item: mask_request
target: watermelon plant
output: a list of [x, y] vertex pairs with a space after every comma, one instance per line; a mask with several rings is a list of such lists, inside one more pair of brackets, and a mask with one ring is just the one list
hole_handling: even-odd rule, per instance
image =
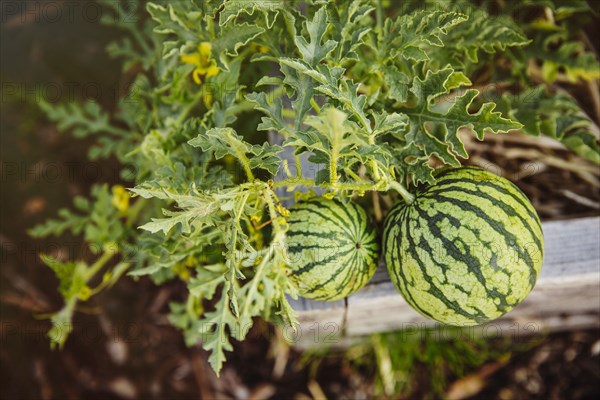
[[[90, 159], [115, 158], [122, 166], [122, 186], [95, 185], [89, 198], [75, 197], [73, 210], [60, 210], [59, 217], [31, 229], [32, 236], [60, 235], [67, 231], [82, 237], [90, 248], [80, 260], [66, 260], [45, 254], [41, 260], [56, 272], [65, 307], [52, 315], [51, 344], [63, 346], [78, 304], [93, 297], [125, 274], [136, 279], [146, 275], [160, 286], [179, 279], [188, 289], [170, 304], [170, 321], [183, 331], [187, 344], [202, 343], [216, 372], [220, 370], [234, 339], [243, 340], [255, 317], [295, 327], [297, 317], [288, 300], [300, 294], [325, 299], [347, 296], [370, 278], [375, 264], [377, 245], [367, 220], [380, 224], [389, 206], [398, 200], [413, 204], [394, 208], [389, 219], [401, 224], [396, 215], [408, 215], [408, 230], [392, 227], [386, 235], [435, 246], [435, 241], [455, 239], [456, 231], [437, 232], [429, 220], [451, 212], [465, 218], [468, 237], [476, 244], [456, 245], [462, 253], [489, 241], [508, 249], [503, 240], [515, 240], [518, 247], [530, 237], [542, 241], [536, 219], [515, 189], [495, 178], [489, 178], [510, 193], [489, 201], [489, 188], [465, 182], [448, 190], [436, 184], [435, 169], [443, 165], [456, 168], [469, 156], [459, 134], [462, 130], [483, 140], [485, 133], [499, 134], [519, 130], [529, 135], [548, 135], [587, 159], [600, 163], [599, 150], [590, 119], [570, 89], [592, 87], [599, 76], [598, 62], [592, 49], [581, 40], [583, 21], [593, 12], [585, 1], [533, 0], [518, 2], [483, 0], [393, 2], [386, 0], [289, 1], [192, 0], [172, 2], [105, 1], [105, 22], [125, 31], [124, 37], [106, 49], [110, 55], [122, 58], [125, 75], [133, 78], [131, 89], [111, 110], [105, 110], [91, 99], [67, 104], [40, 103], [50, 119], [77, 137], [96, 138], [89, 152]], [[458, 259], [441, 262], [461, 268], [469, 275], [455, 286], [443, 286], [444, 293], [474, 290], [471, 300], [484, 302], [476, 307], [456, 293], [454, 303], [431, 299], [422, 291], [413, 306], [449, 323], [479, 322], [499, 315], [523, 297], [532, 285], [540, 265], [524, 261], [511, 270], [503, 262], [494, 273], [486, 265], [480, 269], [448, 247], [440, 251]], [[311, 246], [326, 245], [319, 234], [329, 235], [337, 266], [311, 255]], [[412, 267], [421, 261], [403, 242], [400, 247], [386, 245], [386, 257], [412, 257]], [[494, 216], [455, 208], [446, 198], [494, 211]], [[430, 208], [428, 197], [443, 198], [439, 209]], [[432, 275], [413, 269], [414, 279], [430, 280]], [[496, 274], [488, 281], [477, 281], [478, 274]], [[309, 201], [287, 209], [299, 196]], [[438, 312], [427, 308], [430, 304], [443, 304]], [[533, 233], [522, 230], [527, 218]], [[485, 262], [489, 258], [477, 255], [473, 262]], [[430, 189], [412, 194], [425, 183]], [[515, 283], [512, 294], [504, 282]]]

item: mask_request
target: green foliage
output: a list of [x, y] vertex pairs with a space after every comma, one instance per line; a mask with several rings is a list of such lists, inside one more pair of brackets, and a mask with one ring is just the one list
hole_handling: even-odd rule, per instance
[[600, 65], [594, 53], [587, 51], [584, 44], [574, 35], [571, 24], [577, 23], [593, 10], [584, 2], [576, 2], [567, 7], [562, 6], [546, 9], [546, 17], [537, 19], [526, 25], [528, 33], [533, 39], [532, 44], [528, 50], [528, 57], [534, 57], [542, 63], [541, 71], [543, 79], [548, 82], [555, 82], [559, 77], [559, 71], [563, 71], [566, 80], [574, 82], [580, 79], [591, 80], [600, 79]]
[[62, 209], [58, 212], [60, 219], [52, 219], [29, 230], [30, 235], [38, 238], [52, 235], [59, 236], [67, 230], [76, 236], [82, 234], [85, 241], [96, 246], [95, 251], [99, 250], [103, 244], [119, 240], [123, 235], [124, 228], [120, 221], [119, 209], [113, 203], [113, 197], [110, 192], [107, 185], [95, 185], [92, 189], [92, 201], [79, 196], [74, 199], [74, 205], [79, 213], [74, 213], [66, 209]]
[[61, 310], [50, 315], [52, 326], [48, 333], [52, 349], [56, 346], [62, 347], [72, 329], [72, 317], [78, 300], [86, 300], [106, 287], [113, 286], [129, 267], [129, 263], [121, 262], [103, 274], [101, 282], [94, 288], [90, 288], [91, 281], [107, 261], [111, 259], [117, 250], [116, 244], [112, 243], [104, 245], [102, 254], [93, 264], [88, 266], [84, 261], [70, 262], [61, 262], [47, 255], [40, 255], [42, 260], [55, 274], [59, 281], [58, 290], [66, 302]]
[[478, 93], [477, 89], [466, 90], [464, 94], [453, 99], [453, 104], [448, 104], [449, 108], [441, 112], [433, 109], [435, 99], [463, 85], [470, 85], [470, 81], [461, 72], [454, 72], [450, 67], [436, 72], [428, 71], [424, 81], [416, 77], [410, 90], [416, 99], [414, 108], [402, 110], [409, 116], [411, 129], [407, 134], [406, 139], [408, 143], [414, 143], [417, 147], [421, 147], [427, 156], [434, 154], [448, 165], [461, 166], [455, 154], [465, 158], [467, 154], [463, 144], [457, 135], [460, 128], [467, 127], [473, 131], [479, 140], [483, 140], [485, 131], [490, 131], [496, 133], [519, 129], [521, 125], [508, 119], [502, 118], [500, 112], [493, 112], [495, 105], [491, 103], [484, 104], [476, 114], [470, 114], [468, 110]]
[[515, 95], [505, 94], [501, 106], [511, 118], [521, 121], [524, 125], [522, 130], [529, 135], [537, 136], [544, 135], [558, 140], [579, 155], [600, 165], [600, 147], [592, 130], [592, 121], [581, 110], [574, 99], [565, 92], [560, 92], [552, 94], [541, 86]]
[[[401, 4], [366, 0], [310, 1], [253, 1], [195, 0], [173, 2], [106, 1], [105, 5], [113, 14], [105, 22], [124, 31], [124, 37], [109, 47], [109, 54], [123, 59], [125, 71], [134, 77], [130, 90], [109, 113], [92, 101], [62, 105], [41, 104], [51, 120], [77, 137], [94, 137], [89, 158], [115, 157], [124, 165], [121, 175], [135, 198], [130, 200], [121, 188], [96, 185], [89, 200], [75, 198], [75, 211], [60, 210], [59, 218], [30, 230], [37, 237], [68, 232], [83, 236], [89, 246], [102, 250], [109, 241], [119, 243], [117, 256], [99, 263], [104, 270], [108, 261], [131, 264], [130, 275], [148, 276], [159, 285], [180, 278], [190, 289], [183, 304], [172, 303], [171, 322], [182, 329], [189, 345], [200, 341], [210, 353], [210, 363], [218, 372], [232, 346], [231, 338], [242, 340], [255, 317], [294, 325], [296, 316], [287, 299], [296, 296], [296, 285], [289, 279], [285, 238], [288, 213], [279, 198], [301, 186], [325, 192], [325, 197], [350, 198], [373, 190], [411, 199], [409, 188], [423, 182], [433, 182], [432, 157], [452, 166], [468, 155], [457, 133], [465, 128], [483, 140], [485, 132], [501, 133], [522, 128], [527, 133], [553, 136], [587, 158], [598, 159], [598, 147], [584, 120], [562, 114], [580, 115], [578, 104], [549, 92], [534, 105], [516, 101], [507, 93], [496, 112], [496, 104], [483, 102], [477, 89], [464, 89], [498, 81], [522, 91], [530, 88], [528, 65], [552, 61], [541, 76], [545, 84], [561, 81], [563, 73], [554, 74], [556, 65], [571, 79], [590, 79], [598, 68], [590, 52], [579, 45], [574, 21], [587, 11], [582, 2], [572, 5], [547, 0], [524, 3], [537, 19], [547, 6], [555, 15], [549, 30], [537, 21], [513, 19], [511, 4], [494, 16], [464, 0], [449, 6], [429, 8], [432, 2]], [[72, 275], [70, 283], [60, 283], [66, 307], [55, 316], [57, 323], [70, 320], [80, 296], [72, 282], [90, 282], [100, 270], [84, 261], [49, 265], [62, 276]], [[319, 173], [303, 170], [300, 160], [308, 158]], [[540, 119], [529, 116], [533, 109]]]
[[216, 159], [220, 159], [227, 155], [231, 155], [238, 159], [250, 179], [254, 178], [251, 169], [258, 168], [266, 170], [272, 175], [276, 175], [280, 164], [280, 160], [276, 155], [283, 149], [279, 146], [272, 146], [265, 142], [262, 146], [256, 145], [251, 145], [246, 142], [230, 128], [214, 128], [187, 142], [192, 146], [197, 147], [201, 147], [203, 151], [213, 151]]

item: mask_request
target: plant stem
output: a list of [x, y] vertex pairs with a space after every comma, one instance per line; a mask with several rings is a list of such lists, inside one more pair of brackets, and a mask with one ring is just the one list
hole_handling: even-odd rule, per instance
[[376, 0], [376, 16], [377, 28], [377, 32], [381, 32], [383, 28], [383, 13], [382, 0]]
[[411, 204], [415, 199], [415, 196], [408, 191], [403, 185], [398, 182], [394, 181], [393, 181], [389, 183], [389, 188], [392, 189], [396, 190], [402, 197], [407, 204]]
[[186, 119], [188, 115], [193, 109], [202, 99], [204, 94], [203, 89], [204, 91], [204, 88], [200, 88], [200, 89], [196, 94], [191, 102], [186, 106], [177, 119], [175, 123], [176, 126], [180, 126], [184, 121]]
[[337, 186], [337, 167], [338, 151], [336, 146], [333, 146], [329, 164], [330, 174], [330, 183], [331, 187], [335, 189]]
[[95, 276], [98, 271], [103, 268], [108, 261], [114, 256], [116, 252], [116, 248], [112, 249], [105, 249], [103, 253], [98, 260], [92, 264], [86, 272], [84, 278], [86, 281], [86, 283]]
[[131, 227], [132, 225], [135, 221], [141, 211], [146, 204], [147, 200], [140, 196], [139, 196], [135, 203], [132, 207], [129, 208], [129, 210], [126, 222], [126, 226]]
[[314, 185], [314, 181], [310, 179], [306, 178], [291, 178], [293, 179], [289, 179], [278, 181], [273, 183], [273, 188], [277, 188], [289, 186], [303, 185], [310, 186]]
[[302, 164], [301, 159], [299, 154], [295, 154], [296, 172], [297, 177], [300, 179], [304, 178], [303, 177], [302, 168]]
[[381, 183], [365, 182], [366, 183], [354, 182], [350, 183], [346, 182], [336, 182], [334, 186], [330, 183], [325, 183], [318, 185], [311, 179], [305, 178], [301, 179], [293, 178], [295, 179], [290, 179], [274, 182], [273, 188], [277, 188], [281, 187], [303, 185], [310, 187], [320, 187], [328, 189], [347, 190], [365, 191], [374, 190], [381, 190]]
[[395, 181], [389, 182], [386, 187], [384, 181], [376, 182], [336, 182], [334, 186], [330, 183], [324, 183], [317, 186], [313, 180], [306, 178], [301, 179], [297, 178], [293, 178], [274, 182], [272, 187], [277, 188], [291, 186], [303, 185], [309, 187], [320, 187], [328, 189], [355, 191], [387, 191], [391, 189], [397, 191], [408, 204], [412, 203], [415, 199], [415, 196], [408, 191], [401, 183]]
[[[249, 181], [253, 181], [255, 178], [249, 166], [249, 160], [246, 155], [245, 153], [245, 149], [241, 149], [240, 146], [233, 145], [237, 142], [233, 141], [230, 141], [234, 148], [235, 154], [244, 169], [246, 174]], [[227, 134], [230, 135], [230, 133]]]
[[270, 217], [273, 222], [273, 229], [276, 236], [283, 233], [280, 226], [277, 222], [277, 214], [274, 201], [273, 202], [273, 197], [276, 194], [269, 188], [265, 189], [265, 194], [264, 198], [269, 210]]

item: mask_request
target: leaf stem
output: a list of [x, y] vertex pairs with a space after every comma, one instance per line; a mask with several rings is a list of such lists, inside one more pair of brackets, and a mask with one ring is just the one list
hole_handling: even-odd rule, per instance
[[147, 200], [140, 196], [135, 202], [135, 204], [131, 207], [129, 209], [128, 215], [126, 221], [126, 225], [127, 227], [131, 227], [136, 220], [139, 214], [144, 207], [147, 203]]
[[[233, 148], [234, 148], [235, 154], [238, 159], [242, 165], [249, 181], [253, 181], [255, 178], [249, 166], [249, 162], [250, 162], [245, 153], [245, 149], [241, 149], [240, 146], [236, 145], [236, 142], [232, 140], [232, 141], [229, 142], [231, 143]], [[227, 134], [230, 135], [230, 132]]]
[[377, 29], [378, 33], [382, 31], [383, 27], [383, 13], [382, 0], [376, 0], [376, 15]]
[[415, 196], [408, 191], [403, 185], [398, 182], [394, 181], [393, 181], [389, 183], [389, 188], [392, 189], [396, 190], [402, 197], [407, 204], [411, 204], [415, 200]]
[[103, 253], [98, 260], [91, 265], [87, 270], [84, 276], [86, 283], [95, 276], [98, 271], [103, 268], [108, 261], [115, 255], [117, 251], [117, 247], [110, 247], [106, 245]]
[[295, 154], [296, 172], [297, 177], [300, 179], [304, 178], [303, 177], [302, 168], [302, 164], [301, 159], [299, 154]]
[[175, 123], [176, 126], [179, 126], [184, 122], [188, 115], [196, 106], [203, 98], [204, 94], [204, 88], [200, 88], [200, 89], [193, 98], [191, 102], [185, 106], [185, 107], [177, 119]]
[[324, 183], [317, 185], [313, 180], [306, 178], [294, 178], [277, 181], [273, 183], [272, 187], [276, 188], [303, 185], [309, 187], [317, 187], [340, 190], [353, 191], [387, 191], [392, 189], [398, 192], [402, 197], [406, 203], [410, 204], [415, 200], [415, 196], [408, 191], [401, 183], [395, 181], [389, 182], [384, 181], [374, 182], [336, 182], [334, 186], [330, 183]]
[[329, 164], [330, 173], [330, 177], [329, 178], [331, 187], [335, 189], [337, 186], [337, 168], [338, 150], [336, 146], [333, 146]]

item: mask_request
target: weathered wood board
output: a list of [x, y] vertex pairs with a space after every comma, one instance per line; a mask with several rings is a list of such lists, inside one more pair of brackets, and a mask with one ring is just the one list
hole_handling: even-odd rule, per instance
[[[545, 242], [545, 255], [542, 273], [533, 291], [520, 305], [503, 317], [480, 328], [502, 332], [538, 333], [549, 329], [554, 330], [595, 327], [600, 327], [600, 217], [578, 219], [543, 223]], [[407, 328], [434, 326], [434, 322], [420, 315], [410, 307], [396, 290], [389, 279], [385, 266], [381, 265], [376, 274], [367, 286], [345, 300], [329, 303], [300, 299], [292, 302], [299, 315], [300, 325], [293, 341], [303, 346], [321, 342], [335, 344], [346, 338]]]

